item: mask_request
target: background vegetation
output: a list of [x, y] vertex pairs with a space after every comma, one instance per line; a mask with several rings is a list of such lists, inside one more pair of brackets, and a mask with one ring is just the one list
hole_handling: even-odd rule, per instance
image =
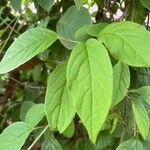
[[[90, 37], [94, 37], [99, 32], [107, 25], [111, 23], [127, 20], [143, 25], [149, 31], [149, 17], [150, 2], [145, 0], [9, 0], [0, 0], [0, 58], [2, 58], [7, 50], [15, 39], [23, 33], [28, 30], [35, 27], [44, 27], [57, 32], [61, 39], [54, 43], [43, 52], [37, 55], [24, 64], [6, 74], [0, 75], [0, 133], [8, 126], [15, 122], [21, 121], [25, 121], [26, 115], [30, 108], [36, 105], [37, 107], [34, 115], [39, 112], [41, 112], [38, 116], [42, 119], [34, 129], [26, 141], [22, 149], [47, 150], [95, 150], [115, 150], [118, 146], [118, 150], [125, 149], [140, 149], [148, 150], [150, 146], [150, 132], [144, 140], [135, 122], [131, 105], [131, 102], [127, 94], [120, 100], [121, 102], [111, 109], [104, 126], [102, 130], [99, 134], [95, 146], [88, 137], [87, 132], [80, 119], [77, 114], [74, 118], [74, 120], [65, 131], [61, 134], [57, 131], [52, 131], [47, 128], [47, 124], [46, 117], [44, 117], [43, 107], [40, 103], [44, 103], [47, 84], [47, 78], [56, 67], [60, 63], [68, 59], [71, 53], [71, 49], [73, 49], [77, 42], [86, 40]], [[135, 67], [130, 67], [130, 79], [130, 85], [129, 90], [137, 89], [144, 86], [150, 86], [150, 71], [149, 66], [142, 67], [139, 68]], [[143, 100], [141, 105], [142, 113], [140, 117], [143, 118], [150, 112], [150, 90], [147, 90], [147, 103]], [[96, 24], [98, 23], [103, 23], [102, 25], [92, 28], [91, 24]], [[113, 58], [111, 59], [113, 66], [117, 63]], [[43, 128], [45, 132], [41, 138], [37, 137], [43, 132]], [[129, 75], [127, 69], [123, 73]], [[3, 149], [0, 141], [0, 150]], [[145, 38], [147, 43], [150, 39]], [[14, 132], [19, 132], [19, 126], [18, 129]], [[76, 13], [80, 10], [80, 13]], [[75, 33], [78, 38], [75, 37]], [[116, 78], [118, 73], [116, 72]], [[149, 122], [149, 119], [145, 120]], [[119, 148], [118, 145], [122, 145]]]

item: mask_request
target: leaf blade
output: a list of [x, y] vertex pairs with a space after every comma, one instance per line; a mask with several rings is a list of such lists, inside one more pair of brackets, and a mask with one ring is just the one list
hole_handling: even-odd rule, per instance
[[130, 74], [128, 66], [119, 62], [119, 63], [116, 64], [113, 69], [113, 99], [112, 106], [114, 106], [120, 102], [124, 97], [127, 93], [127, 90], [130, 84]]
[[[33, 128], [40, 122], [45, 115], [44, 108], [44, 104], [37, 104], [33, 106], [28, 110], [28, 111], [25, 117], [25, 122], [30, 126]], [[35, 117], [32, 117], [33, 116]]]
[[47, 117], [50, 128], [54, 130], [58, 129], [61, 133], [68, 127], [72, 120], [75, 114], [75, 113], [72, 101], [69, 96], [69, 95], [66, 84], [66, 72], [67, 62], [65, 62], [57, 66], [53, 73], [51, 74], [49, 78], [48, 83], [45, 100], [45, 107], [46, 117]]
[[149, 51], [150, 41], [147, 41], [148, 38], [150, 38], [150, 33], [142, 26], [138, 24], [127, 21], [122, 21], [124, 22], [114, 23], [109, 25], [99, 34], [99, 38], [103, 41], [109, 50], [112, 56], [116, 59], [124, 63], [132, 66], [141, 67], [149, 67], [150, 65], [150, 59]]
[[38, 27], [36, 28], [30, 29], [21, 35], [14, 41], [5, 54], [1, 62], [0, 63], [0, 74], [3, 74], [8, 72], [18, 67], [26, 62], [36, 55], [42, 52], [46, 49], [57, 40], [57, 36], [56, 33], [50, 30], [44, 28]]
[[[74, 105], [78, 114], [82, 121], [88, 131], [88, 133], [92, 141], [95, 142], [99, 131], [103, 124], [105, 120], [111, 104], [112, 96], [112, 69], [109, 57], [105, 48], [102, 44], [103, 43], [96, 41], [98, 40], [90, 39], [85, 43], [81, 43], [76, 46], [71, 55], [69, 59], [67, 71], [67, 77], [68, 87], [70, 91], [71, 95], [73, 99]], [[104, 65], [107, 69], [107, 72], [104, 67]], [[104, 92], [107, 91], [107, 94]], [[103, 99], [105, 99], [105, 103], [104, 101]]]
[[132, 107], [135, 119], [138, 129], [140, 133], [143, 137], [145, 139], [147, 138], [149, 130], [150, 124], [150, 120], [147, 112], [144, 106], [139, 100], [132, 97]]
[[20, 150], [24, 143], [27, 138], [31, 132], [32, 130], [26, 123], [22, 122], [17, 122], [9, 126], [4, 130], [0, 136], [0, 150], [5, 150], [3, 149], [12, 150]]

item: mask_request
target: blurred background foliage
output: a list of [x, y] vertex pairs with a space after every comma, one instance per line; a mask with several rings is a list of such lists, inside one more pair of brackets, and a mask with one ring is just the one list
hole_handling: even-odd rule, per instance
[[[0, 0], [0, 59], [2, 58], [5, 52], [14, 40], [21, 34], [30, 28], [36, 27], [38, 26], [50, 29], [56, 31], [56, 28], [59, 28], [58, 20], [61, 19], [69, 26], [74, 20], [78, 20], [82, 24], [78, 27], [76, 23], [73, 24], [76, 30], [75, 32], [68, 28], [68, 30], [62, 32], [57, 29], [58, 34], [74, 38], [77, 30], [84, 25], [90, 23], [84, 18], [79, 20], [81, 16], [71, 13], [66, 14], [66, 17], [62, 17], [67, 10], [76, 3], [77, 6], [84, 4], [83, 6], [87, 8], [93, 24], [103, 22], [110, 23], [124, 20], [128, 20], [136, 22], [145, 26], [146, 29], [149, 30], [149, 14], [150, 2], [142, 0], [83, 0], [79, 1], [67, 0]], [[44, 99], [46, 88], [47, 77], [60, 62], [67, 59], [70, 54], [70, 46], [72, 47], [71, 41], [57, 41], [43, 53], [38, 55], [23, 65], [7, 74], [1, 75], [0, 82], [0, 132], [9, 125], [17, 121], [23, 121], [28, 110], [35, 104], [40, 103], [44, 103]], [[71, 150], [105, 150], [103, 149], [111, 150], [115, 149], [121, 141], [131, 138], [134, 132], [133, 118], [130, 107], [124, 111], [124, 102], [119, 104], [119, 109], [113, 109], [107, 120], [103, 130], [100, 133], [96, 145], [94, 145], [88, 140], [86, 131], [77, 116], [75, 117], [74, 122], [66, 131], [66, 132], [61, 135], [57, 132], [47, 131], [41, 140], [34, 146], [34, 150], [38, 149], [45, 150], [58, 150], [62, 149]], [[150, 68], [131, 68], [131, 88], [136, 88], [147, 85], [150, 85]], [[42, 126], [46, 126], [46, 119], [44, 119], [39, 125], [39, 129], [35, 130], [25, 144], [24, 149], [29, 146], [41, 131]], [[149, 145], [150, 147], [150, 135], [146, 142], [142, 143], [146, 150]], [[147, 109], [150, 113], [150, 109], [147, 105]]]

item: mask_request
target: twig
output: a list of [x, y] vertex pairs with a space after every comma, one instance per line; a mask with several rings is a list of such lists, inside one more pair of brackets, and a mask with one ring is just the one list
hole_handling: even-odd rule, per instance
[[31, 150], [33, 147], [41, 137], [48, 128], [50, 126], [47, 125], [44, 129], [35, 140], [30, 146], [27, 150]]
[[134, 21], [135, 15], [135, 0], [131, 0], [132, 5], [130, 6], [132, 6], [131, 10], [132, 8], [131, 15], [131, 21]]
[[148, 19], [147, 17], [146, 29], [148, 30], [149, 26], [149, 22], [150, 18], [149, 10], [147, 10], [147, 15]]
[[126, 131], [127, 115], [127, 111], [128, 103], [128, 96], [126, 96], [125, 99], [124, 113], [123, 117], [124, 119], [123, 129], [121, 134], [119, 144], [121, 144], [123, 142], [125, 133]]

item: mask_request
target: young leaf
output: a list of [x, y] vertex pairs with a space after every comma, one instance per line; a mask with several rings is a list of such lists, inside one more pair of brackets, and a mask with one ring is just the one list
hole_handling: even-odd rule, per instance
[[76, 7], [77, 6], [71, 6], [60, 19], [57, 24], [56, 28], [57, 32], [61, 38], [60, 39], [62, 43], [65, 47], [69, 49], [73, 49], [74, 47], [77, 43], [73, 41], [77, 40], [75, 39], [75, 35], [76, 31], [84, 25], [86, 24], [90, 24], [91, 22], [90, 14], [89, 13], [87, 9], [82, 7], [81, 7], [79, 11]]
[[86, 0], [74, 0], [75, 3], [77, 8], [78, 8], [79, 10], [82, 5]]
[[148, 9], [150, 10], [150, 1], [148, 0], [140, 0], [143, 6]]
[[120, 63], [118, 63], [114, 66], [113, 75], [113, 99], [112, 106], [114, 106], [120, 102], [124, 97], [127, 94], [127, 90], [129, 86], [130, 82], [130, 74], [128, 66], [119, 62]]
[[56, 33], [50, 30], [44, 28], [38, 27], [36, 28], [30, 29], [21, 35], [14, 41], [5, 54], [1, 62], [0, 63], [0, 74], [3, 74], [8, 72], [14, 69], [23, 64], [29, 60], [36, 55], [44, 51], [45, 50], [57, 40], [57, 36]]
[[47, 12], [50, 11], [51, 7], [53, 6], [54, 0], [37, 0], [37, 1], [41, 6], [41, 7], [47, 11]]
[[147, 112], [145, 108], [141, 102], [140, 103], [139, 99], [134, 99], [136, 98], [132, 97], [132, 107], [135, 119], [137, 126], [138, 129], [140, 133], [143, 137], [145, 139], [147, 138], [149, 130], [150, 124], [150, 120]]
[[143, 67], [150, 67], [150, 52], [149, 54], [150, 41], [148, 40], [146, 40], [150, 38], [150, 33], [142, 26], [132, 22], [124, 21], [122, 22], [114, 23], [110, 25], [109, 25], [99, 34], [99, 38], [103, 41], [109, 50], [113, 57], [120, 61], [124, 63], [132, 66]]
[[140, 88], [135, 90], [134, 92], [138, 94], [150, 105], [150, 86], [144, 86]]
[[67, 88], [66, 84], [66, 72], [67, 62], [65, 62], [57, 66], [57, 68], [53, 71], [48, 80], [48, 84], [46, 93], [45, 102], [45, 109], [46, 115], [50, 128], [55, 130], [58, 129], [61, 133], [68, 127], [72, 120], [75, 114], [72, 99], [70, 99]]
[[66, 138], [70, 138], [74, 135], [75, 131], [75, 129], [74, 122], [72, 122], [66, 129], [63, 133], [63, 134]]
[[25, 141], [31, 132], [32, 130], [26, 123], [22, 122], [16, 122], [9, 126], [4, 130], [0, 136], [0, 150], [20, 150], [23, 145], [25, 142]]
[[40, 122], [45, 115], [44, 108], [44, 104], [37, 104], [33, 106], [28, 110], [28, 111], [25, 117], [25, 122], [30, 126], [33, 128], [34, 127]]
[[133, 139], [131, 139], [129, 140], [124, 142], [119, 145], [116, 150], [143, 150], [143, 147], [141, 141]]
[[90, 39], [85, 43], [81, 43], [76, 46], [71, 54], [70, 58], [69, 59], [67, 71], [67, 77], [68, 87], [70, 90], [76, 110], [87, 130], [91, 140], [94, 142], [96, 141], [96, 138], [102, 126], [105, 121], [111, 104], [112, 98], [112, 84], [113, 80], [112, 73], [112, 68], [109, 56], [108, 55], [107, 51], [101, 42], [94, 39]]

